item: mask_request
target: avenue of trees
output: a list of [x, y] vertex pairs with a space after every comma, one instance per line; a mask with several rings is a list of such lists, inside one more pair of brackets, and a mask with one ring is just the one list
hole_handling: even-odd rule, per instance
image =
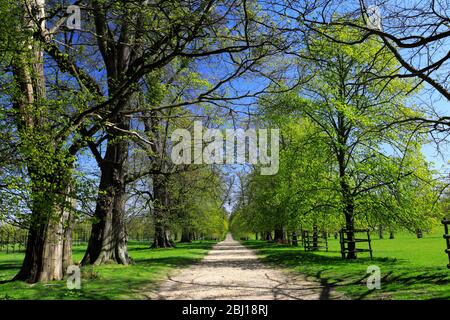
[[[343, 1], [225, 0], [134, 0], [126, 1], [104, 0], [69, 1], [61, 0], [2, 0], [0, 7], [2, 22], [0, 33], [0, 224], [28, 230], [23, 264], [15, 279], [31, 282], [61, 280], [72, 263], [72, 238], [75, 228], [81, 224], [89, 227], [89, 238], [82, 265], [113, 263], [128, 264], [133, 262], [126, 249], [131, 229], [142, 234], [150, 227], [153, 248], [175, 246], [174, 240], [189, 241], [199, 237], [222, 238], [229, 228], [236, 234], [259, 233], [262, 237], [273, 231], [277, 240], [286, 237], [286, 233], [316, 225], [329, 230], [359, 227], [417, 230], [430, 228], [441, 216], [445, 207], [440, 200], [446, 185], [426, 161], [421, 149], [429, 140], [445, 138], [448, 118], [430, 113], [432, 106], [418, 105], [415, 97], [431, 90], [449, 99], [445, 69], [449, 55], [439, 56], [449, 32], [448, 8], [440, 2], [407, 8], [386, 6], [381, 28], [368, 26], [367, 6], [359, 1], [343, 5]], [[247, 175], [239, 175], [240, 188], [235, 198], [228, 171], [214, 165], [198, 164], [175, 165], [171, 159], [171, 134], [177, 129], [192, 130], [195, 120], [202, 120], [205, 127], [250, 126], [281, 129], [279, 172], [272, 176], [261, 176], [256, 164]], [[70, 28], [73, 16], [66, 10], [71, 4], [81, 10], [80, 28]], [[226, 210], [227, 204], [234, 207], [229, 222]]]
[[[79, 214], [88, 214], [92, 225], [88, 247], [81, 264], [128, 263], [126, 220], [133, 208], [146, 209], [153, 216], [154, 232], [153, 248], [171, 246], [169, 227], [184, 224], [192, 227], [192, 232], [203, 231], [221, 236], [225, 229], [221, 174], [212, 168], [173, 166], [169, 156], [169, 137], [174, 128], [190, 128], [193, 118], [219, 116], [223, 109], [210, 110], [222, 97], [233, 100], [233, 93], [228, 94], [223, 86], [249, 70], [256, 71], [262, 58], [276, 52], [267, 46], [270, 32], [255, 34], [257, 17], [251, 18], [253, 4], [231, 1], [85, 1], [70, 2], [37, 0], [16, 1], [8, 0], [1, 3], [1, 14], [4, 23], [0, 34], [2, 98], [1, 120], [2, 132], [2, 202], [7, 203], [1, 219], [21, 225], [29, 230], [24, 263], [15, 279], [33, 282], [61, 279], [71, 262], [71, 235], [73, 223]], [[81, 31], [68, 28], [66, 9], [71, 3], [81, 7]]]

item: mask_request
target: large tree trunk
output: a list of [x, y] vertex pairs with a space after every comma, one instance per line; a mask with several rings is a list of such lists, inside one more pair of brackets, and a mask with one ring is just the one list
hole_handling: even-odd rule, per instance
[[282, 241], [286, 240], [286, 235], [283, 227], [281, 225], [279, 228], [275, 229], [274, 234], [274, 240], [277, 241]]
[[[34, 195], [32, 212], [24, 260], [21, 269], [14, 279], [27, 281], [32, 283], [42, 281], [61, 280], [64, 276], [67, 270], [68, 265], [72, 264], [71, 235], [71, 226], [72, 222], [70, 218], [72, 209], [68, 204], [67, 200], [61, 199], [61, 195], [65, 195], [65, 190], [59, 193], [54, 190], [45, 192], [39, 191], [34, 191]], [[74, 206], [74, 200], [71, 205]]]
[[[127, 249], [127, 237], [125, 219], [126, 182], [127, 172], [126, 163], [128, 156], [129, 143], [125, 134], [130, 130], [130, 121], [126, 113], [130, 110], [132, 95], [132, 91], [121, 96], [113, 106], [109, 121], [114, 125], [108, 128], [107, 147], [105, 156], [102, 160], [98, 151], [94, 151], [101, 171], [99, 190], [91, 235], [86, 253], [81, 263], [98, 265], [108, 262], [115, 262], [127, 265], [131, 261]], [[107, 73], [108, 93], [111, 99], [121, 90], [120, 84], [127, 79], [127, 74], [137, 58], [137, 54], [141, 49], [141, 39], [137, 38], [136, 28], [140, 28], [138, 14], [132, 15], [125, 13], [117, 20], [119, 33], [117, 38], [112, 34], [108, 23], [107, 4], [101, 1], [92, 1], [94, 20], [98, 46], [104, 61]]]
[[[126, 265], [131, 262], [127, 250], [127, 241], [125, 225], [125, 178], [126, 170], [124, 164], [128, 156], [128, 142], [123, 139], [119, 141], [114, 141], [111, 136], [108, 142], [105, 157], [100, 164], [101, 170], [101, 174], [99, 190], [92, 228], [87, 250], [81, 264], [91, 264], [98, 265], [110, 262], [114, 262]], [[127, 129], [129, 125], [127, 121], [123, 121], [121, 128]]]
[[18, 116], [16, 120], [18, 131], [21, 139], [19, 148], [26, 163], [32, 187], [31, 195], [32, 205], [29, 223], [29, 230], [24, 260], [21, 269], [14, 279], [32, 282], [42, 281], [59, 280], [63, 278], [66, 264], [71, 262], [71, 237], [66, 237], [65, 233], [70, 225], [70, 209], [68, 209], [66, 197], [71, 174], [72, 160], [68, 158], [61, 145], [52, 139], [51, 135], [47, 136], [48, 128], [46, 114], [47, 110], [45, 105], [46, 97], [44, 62], [44, 55], [42, 45], [32, 37], [32, 33], [46, 30], [45, 13], [45, 0], [28, 0], [24, 2], [22, 31], [30, 33], [30, 37], [23, 44], [22, 48], [15, 53], [12, 64], [14, 79], [21, 90], [14, 96], [14, 106], [17, 111]]
[[169, 234], [169, 229], [167, 225], [168, 220], [169, 208], [169, 196], [166, 187], [166, 177], [163, 175], [154, 175], [153, 182], [153, 195], [154, 199], [153, 204], [153, 209], [155, 230], [155, 234], [154, 241], [151, 247], [154, 248], [167, 248], [174, 247], [174, 243], [170, 241]]
[[338, 115], [338, 149], [336, 154], [338, 163], [340, 184], [343, 207], [343, 212], [346, 222], [347, 238], [349, 241], [347, 244], [348, 253], [346, 259], [357, 259], [356, 251], [356, 244], [354, 241], [355, 237], [354, 230], [354, 200], [351, 188], [348, 180], [348, 176], [346, 171], [347, 165], [347, 147], [346, 147], [348, 136], [348, 130], [344, 123], [345, 116], [340, 113]]
[[151, 248], [169, 248], [174, 247], [174, 245], [173, 241], [171, 241], [169, 237], [169, 233], [166, 227], [162, 225], [158, 225], [156, 226], [155, 227], [155, 236], [154, 241], [151, 246]]
[[350, 240], [354, 240], [347, 243], [348, 247], [347, 247], [349, 251], [347, 254], [347, 259], [356, 259], [357, 257], [355, 250], [356, 250], [356, 244], [354, 241], [355, 237], [354, 228], [354, 223], [353, 216], [352, 214], [348, 214], [344, 217], [346, 218], [347, 239]]
[[67, 192], [66, 201], [62, 210], [63, 226], [63, 254], [62, 258], [63, 270], [64, 274], [66, 273], [68, 266], [73, 265], [72, 250], [72, 236], [74, 224], [74, 212], [77, 206], [77, 201], [75, 191], [70, 185], [67, 188]]
[[191, 235], [190, 228], [188, 227], [183, 227], [182, 229], [182, 233], [180, 242], [185, 243], [190, 243], [191, 241]]

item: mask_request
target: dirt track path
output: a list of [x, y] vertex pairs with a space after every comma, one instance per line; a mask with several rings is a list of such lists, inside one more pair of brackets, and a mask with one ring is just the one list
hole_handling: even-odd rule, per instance
[[199, 263], [189, 268], [183, 270], [178, 274], [167, 279], [156, 292], [148, 295], [150, 299], [206, 299], [210, 300], [229, 299], [279, 300], [292, 299], [330, 299], [331, 294], [328, 288], [323, 287], [317, 282], [307, 280], [303, 277], [269, 267], [261, 262], [256, 256], [254, 251], [245, 247], [233, 239], [230, 234], [225, 240], [215, 245], [205, 258]]

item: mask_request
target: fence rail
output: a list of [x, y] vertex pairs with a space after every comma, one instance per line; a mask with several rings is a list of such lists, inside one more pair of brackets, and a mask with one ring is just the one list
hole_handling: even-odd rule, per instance
[[[369, 252], [371, 260], [373, 258], [373, 254], [371, 245], [370, 230], [368, 229], [356, 229], [350, 230], [343, 228], [339, 231], [340, 246], [341, 248], [341, 255], [344, 260], [348, 253], [353, 253], [356, 255], [359, 253]], [[356, 243], [367, 243], [369, 248], [357, 248]], [[359, 234], [364, 233], [366, 234], [366, 238], [355, 238], [355, 234]], [[349, 249], [349, 244], [354, 244], [354, 249], [352, 250]], [[351, 238], [348, 237], [349, 234], [352, 234]]]
[[319, 232], [317, 226], [314, 226], [312, 231], [307, 230], [303, 230], [302, 233], [302, 243], [305, 251], [317, 251], [321, 249], [326, 249], [324, 250], [328, 251], [328, 240], [327, 233], [325, 232]]

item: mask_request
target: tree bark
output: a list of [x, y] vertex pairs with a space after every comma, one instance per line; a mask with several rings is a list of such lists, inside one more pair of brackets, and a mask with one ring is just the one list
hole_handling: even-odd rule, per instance
[[[129, 143], [124, 133], [130, 130], [130, 121], [126, 114], [131, 107], [132, 92], [125, 94], [112, 106], [114, 111], [108, 120], [116, 126], [107, 130], [107, 147], [105, 157], [101, 160], [99, 155], [96, 156], [101, 172], [99, 190], [91, 235], [86, 253], [81, 264], [92, 264], [96, 265], [108, 262], [115, 262], [126, 265], [131, 262], [127, 249], [127, 237], [125, 219], [126, 177], [127, 172], [126, 163], [128, 156]], [[133, 15], [125, 13], [117, 21], [120, 26], [120, 30], [117, 40], [112, 33], [107, 20], [107, 5], [100, 1], [93, 1], [92, 3], [97, 42], [106, 68], [109, 98], [113, 98], [120, 89], [120, 84], [125, 80], [127, 75], [136, 59], [142, 44], [137, 36], [140, 26], [139, 22], [140, 12]]]
[[170, 241], [169, 234], [169, 229], [167, 225], [168, 216], [169, 212], [169, 195], [167, 191], [166, 181], [166, 177], [163, 175], [154, 175], [153, 182], [153, 208], [155, 231], [155, 236], [154, 241], [151, 247], [154, 248], [167, 248], [174, 247], [174, 243]]
[[[66, 273], [68, 264], [72, 264], [71, 235], [66, 239], [66, 235], [71, 225], [70, 212], [73, 208], [67, 208], [64, 200], [60, 199], [56, 192], [52, 190], [44, 192], [40, 191], [34, 191], [33, 207], [24, 259], [22, 266], [18, 274], [14, 278], [14, 280], [21, 280], [33, 283], [41, 281], [44, 282], [55, 280], [61, 280]], [[59, 194], [65, 194], [65, 190]]]
[[63, 272], [65, 276], [68, 266], [73, 265], [72, 250], [73, 239], [72, 238], [74, 223], [74, 210], [76, 210], [77, 204], [77, 200], [74, 195], [71, 194], [73, 190], [70, 186], [67, 188], [68, 192], [66, 198], [66, 203], [67, 207], [63, 207], [62, 215], [64, 223], [63, 228], [63, 251], [62, 262]]
[[283, 227], [282, 226], [277, 229], [274, 230], [274, 240], [277, 241], [282, 241], [286, 240], [286, 235]]
[[[126, 170], [125, 165], [128, 155], [128, 141], [122, 139], [119, 141], [112, 140], [113, 134], [111, 134], [108, 140], [107, 149], [104, 159], [100, 163], [101, 174], [99, 190], [92, 228], [87, 250], [82, 261], [83, 265], [89, 264], [98, 265], [110, 262], [114, 262], [126, 265], [131, 262], [127, 249], [127, 239], [125, 221], [125, 178]], [[123, 120], [121, 124], [121, 128], [127, 130], [129, 126], [128, 120]]]
[[181, 238], [180, 242], [185, 243], [190, 243], [191, 241], [191, 235], [190, 228], [188, 227], [183, 227], [182, 232]]
[[348, 252], [346, 258], [349, 259], [357, 259], [356, 251], [356, 244], [354, 241], [354, 200], [348, 180], [348, 176], [346, 170], [347, 166], [346, 155], [346, 143], [348, 137], [344, 123], [344, 116], [340, 113], [338, 116], [338, 148], [337, 157], [339, 169], [339, 173], [342, 201], [344, 206], [343, 211], [346, 223], [346, 233], [348, 242], [347, 245]]
[[68, 188], [73, 163], [64, 150], [60, 142], [53, 140], [51, 134], [47, 137], [48, 123], [45, 114], [47, 110], [45, 105], [46, 97], [44, 62], [44, 52], [41, 44], [33, 38], [32, 33], [46, 30], [45, 11], [45, 0], [28, 0], [24, 2], [23, 32], [30, 32], [29, 37], [23, 44], [22, 48], [14, 54], [12, 65], [14, 79], [21, 90], [13, 97], [14, 105], [18, 115], [16, 122], [20, 139], [19, 148], [26, 163], [31, 184], [31, 198], [32, 204], [26, 250], [22, 266], [20, 270], [14, 279], [32, 282], [58, 280], [62, 279], [66, 271], [65, 267], [67, 263], [71, 263], [71, 237], [66, 237], [66, 227], [70, 227], [71, 220], [69, 218], [71, 209], [67, 209], [66, 197], [69, 193]]

